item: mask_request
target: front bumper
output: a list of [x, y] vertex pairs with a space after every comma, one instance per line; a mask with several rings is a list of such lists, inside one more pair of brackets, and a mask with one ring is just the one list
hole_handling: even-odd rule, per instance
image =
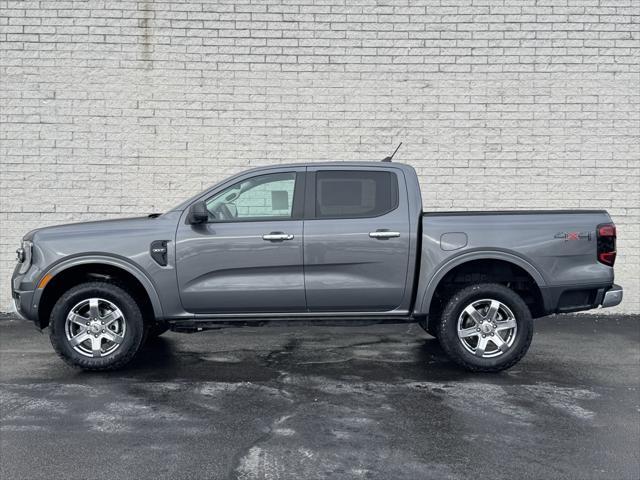
[[603, 308], [612, 307], [618, 305], [622, 302], [623, 296], [623, 288], [620, 286], [615, 284], [605, 292], [602, 301], [601, 305]]
[[38, 299], [36, 296], [35, 278], [39, 271], [36, 267], [32, 266], [26, 273], [22, 274], [19, 271], [19, 263], [15, 269], [11, 280], [12, 292], [12, 298], [16, 313], [22, 318], [28, 320], [36, 322], [38, 317], [37, 310]]
[[25, 320], [35, 321], [32, 307], [31, 303], [34, 295], [34, 291], [18, 291], [14, 290], [12, 293], [12, 298], [15, 310], [18, 316]]

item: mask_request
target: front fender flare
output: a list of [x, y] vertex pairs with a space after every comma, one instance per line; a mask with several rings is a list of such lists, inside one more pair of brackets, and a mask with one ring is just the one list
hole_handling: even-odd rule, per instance
[[[138, 267], [127, 259], [121, 257], [102, 254], [91, 254], [79, 256], [68, 257], [55, 264], [43, 273], [37, 281], [36, 286], [40, 282], [43, 277], [48, 274], [55, 278], [56, 275], [72, 267], [89, 264], [99, 264], [112, 266], [121, 269], [134, 276], [142, 285], [150, 299], [154, 313], [155, 318], [163, 318], [163, 312], [161, 302], [155, 286], [150, 278]], [[37, 288], [34, 295], [33, 304], [39, 309], [41, 297], [46, 288]]]

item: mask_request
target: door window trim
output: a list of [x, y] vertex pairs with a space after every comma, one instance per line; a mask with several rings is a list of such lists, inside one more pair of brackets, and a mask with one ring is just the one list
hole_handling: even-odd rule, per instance
[[[330, 168], [319, 168], [312, 171], [306, 171], [306, 194], [304, 204], [304, 220], [354, 220], [375, 218], [379, 218], [397, 210], [400, 205], [400, 179], [398, 175], [395, 171], [383, 170], [348, 168], [350, 169]], [[395, 191], [396, 195], [392, 208], [376, 215], [344, 216], [337, 216], [333, 217], [325, 216], [317, 217], [316, 180], [316, 174], [319, 172], [343, 172], [372, 172], [383, 171], [392, 175], [396, 181]]]

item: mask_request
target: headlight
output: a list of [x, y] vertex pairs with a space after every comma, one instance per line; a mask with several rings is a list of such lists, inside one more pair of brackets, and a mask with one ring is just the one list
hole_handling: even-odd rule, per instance
[[29, 241], [23, 241], [21, 247], [16, 250], [16, 254], [17, 260], [20, 264], [19, 273], [24, 274], [28, 270], [31, 265], [32, 255], [32, 248], [33, 244]]

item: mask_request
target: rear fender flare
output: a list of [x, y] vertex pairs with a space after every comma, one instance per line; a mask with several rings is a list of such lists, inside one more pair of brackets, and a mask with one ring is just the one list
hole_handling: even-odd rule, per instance
[[441, 280], [453, 269], [467, 262], [478, 260], [500, 260], [508, 262], [520, 267], [528, 273], [534, 280], [542, 292], [547, 283], [541, 273], [530, 263], [518, 255], [509, 252], [497, 251], [476, 251], [462, 254], [448, 261], [440, 267], [429, 281], [423, 293], [419, 292], [417, 298], [421, 300], [416, 309], [415, 313], [421, 315], [428, 314], [434, 294]]

